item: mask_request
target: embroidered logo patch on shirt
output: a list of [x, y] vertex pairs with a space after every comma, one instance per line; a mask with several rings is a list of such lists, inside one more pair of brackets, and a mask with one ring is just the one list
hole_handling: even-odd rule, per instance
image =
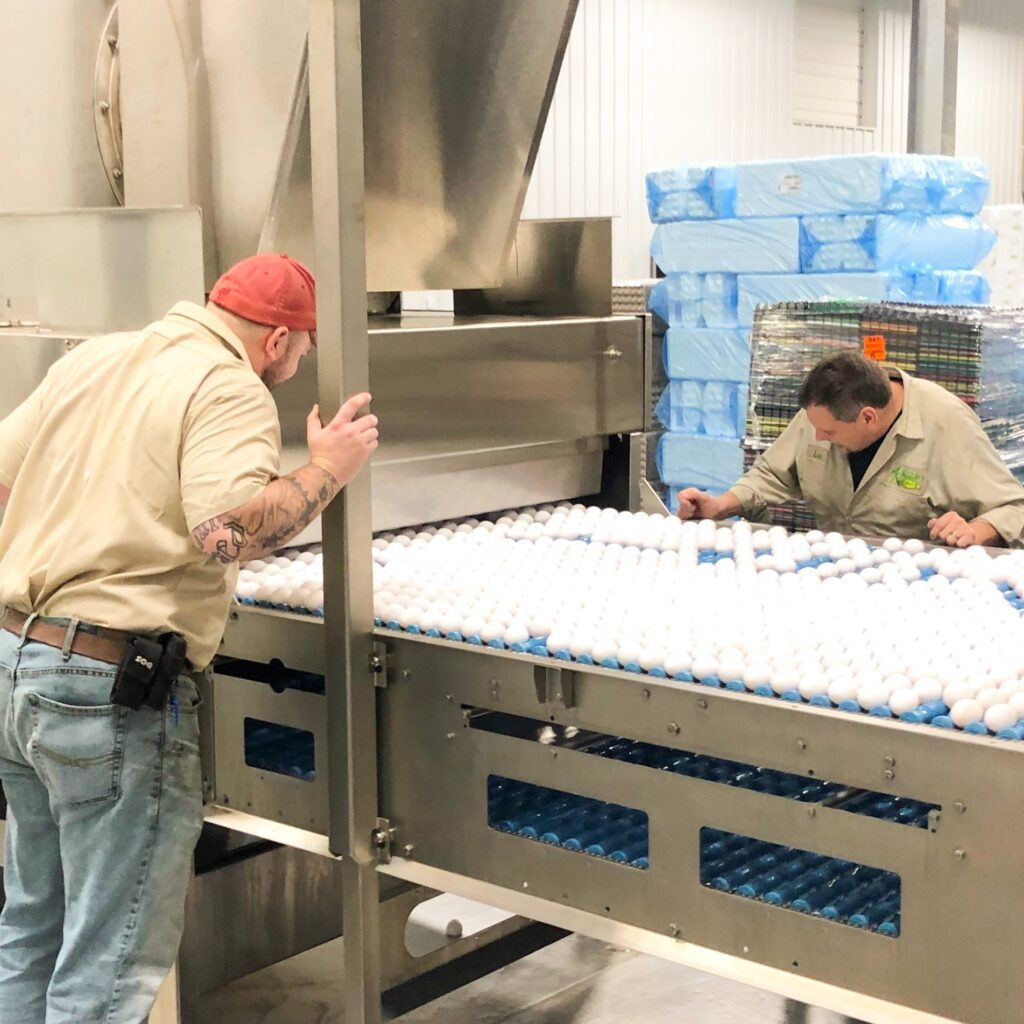
[[901, 466], [896, 466], [891, 471], [891, 476], [895, 484], [902, 489], [913, 491], [918, 491], [922, 489], [923, 483], [923, 477], [920, 472]]
[[826, 452], [824, 448], [816, 445], [809, 445], [807, 451], [808, 458], [814, 461], [823, 462], [826, 460]]

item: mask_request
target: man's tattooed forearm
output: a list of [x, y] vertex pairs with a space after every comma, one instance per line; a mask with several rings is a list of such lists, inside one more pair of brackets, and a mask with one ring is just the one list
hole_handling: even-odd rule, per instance
[[305, 466], [293, 473], [275, 480], [267, 486], [261, 494], [244, 505], [198, 526], [192, 534], [195, 543], [222, 564], [230, 564], [240, 560], [248, 560], [281, 547], [312, 522], [340, 489], [335, 479], [327, 472], [314, 466]]

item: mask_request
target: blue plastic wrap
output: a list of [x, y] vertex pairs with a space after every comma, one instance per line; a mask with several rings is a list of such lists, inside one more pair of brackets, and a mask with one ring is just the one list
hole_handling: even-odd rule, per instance
[[667, 429], [673, 432], [707, 437], [739, 440], [743, 437], [746, 425], [749, 388], [746, 384], [725, 381], [675, 380], [669, 383], [656, 407], [656, 414]]
[[971, 270], [984, 258], [995, 244], [996, 236], [977, 216], [904, 214], [896, 215], [853, 215], [806, 216], [801, 222], [801, 269], [806, 273], [826, 273], [899, 269]]
[[651, 245], [651, 255], [664, 273], [786, 273], [799, 271], [800, 265], [800, 223], [796, 217], [751, 220], [693, 221], [662, 224], [657, 227]]
[[660, 439], [657, 452], [657, 463], [660, 479], [672, 487], [680, 488], [691, 486], [720, 493], [725, 492], [743, 473], [743, 455], [738, 441], [689, 436], [667, 432]]
[[744, 330], [697, 329], [671, 328], [665, 335], [663, 346], [665, 371], [670, 380], [683, 380], [726, 381], [746, 383], [749, 378], [751, 350], [749, 332]]
[[735, 274], [673, 274], [660, 280], [651, 291], [647, 307], [655, 313], [670, 327], [728, 327], [736, 325], [737, 282]]
[[740, 275], [738, 313], [740, 325], [745, 328], [752, 325], [757, 305], [786, 302], [834, 300], [894, 301], [941, 305], [986, 305], [990, 296], [989, 283], [982, 273], [957, 271], [887, 271], [885, 272], [783, 275]]
[[855, 154], [786, 161], [764, 161], [738, 165], [736, 210], [739, 217], [768, 217], [805, 213], [880, 212], [942, 212], [976, 214], [984, 204], [990, 187], [987, 172], [981, 161], [942, 156]]
[[696, 219], [726, 218], [735, 216], [736, 172], [733, 165], [685, 165], [680, 167], [649, 173], [646, 179], [646, 194], [650, 218], [654, 224]]

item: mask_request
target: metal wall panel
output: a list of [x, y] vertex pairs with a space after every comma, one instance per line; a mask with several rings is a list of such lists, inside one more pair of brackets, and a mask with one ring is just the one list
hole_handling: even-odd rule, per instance
[[978, 155], [984, 158], [993, 175], [992, 204], [1019, 203], [1022, 197], [1022, 150], [1024, 126], [1024, 5], [1015, 0], [965, 0], [961, 26], [957, 116], [957, 152], [966, 155]]
[[[650, 229], [644, 201], [643, 176], [651, 169], [692, 160], [744, 160], [794, 155], [905, 150], [910, 42], [910, 0], [879, 0], [865, 4], [877, 11], [876, 81], [877, 113], [873, 128], [837, 128], [793, 124], [793, 80], [794, 0], [582, 0], [524, 213], [526, 217], [615, 216], [614, 276], [618, 280], [647, 276]], [[965, 0], [960, 77], [960, 151], [985, 156], [994, 180], [993, 201], [1019, 200], [1024, 129], [1024, 5], [998, 0]]]

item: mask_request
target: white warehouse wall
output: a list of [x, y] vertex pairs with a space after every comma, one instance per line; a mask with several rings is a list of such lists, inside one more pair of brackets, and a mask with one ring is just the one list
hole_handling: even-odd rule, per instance
[[[874, 128], [832, 128], [793, 124], [794, 0], [582, 0], [525, 206], [523, 217], [616, 216], [614, 274], [617, 280], [648, 276], [650, 231], [642, 182], [646, 171], [689, 161], [727, 161], [828, 153], [906, 150], [911, 0], [873, 0], [878, 19], [877, 114]], [[1017, 0], [966, 0], [959, 72], [959, 152], [984, 156], [994, 179], [993, 202], [1020, 201], [1024, 136], [1024, 4]]]

